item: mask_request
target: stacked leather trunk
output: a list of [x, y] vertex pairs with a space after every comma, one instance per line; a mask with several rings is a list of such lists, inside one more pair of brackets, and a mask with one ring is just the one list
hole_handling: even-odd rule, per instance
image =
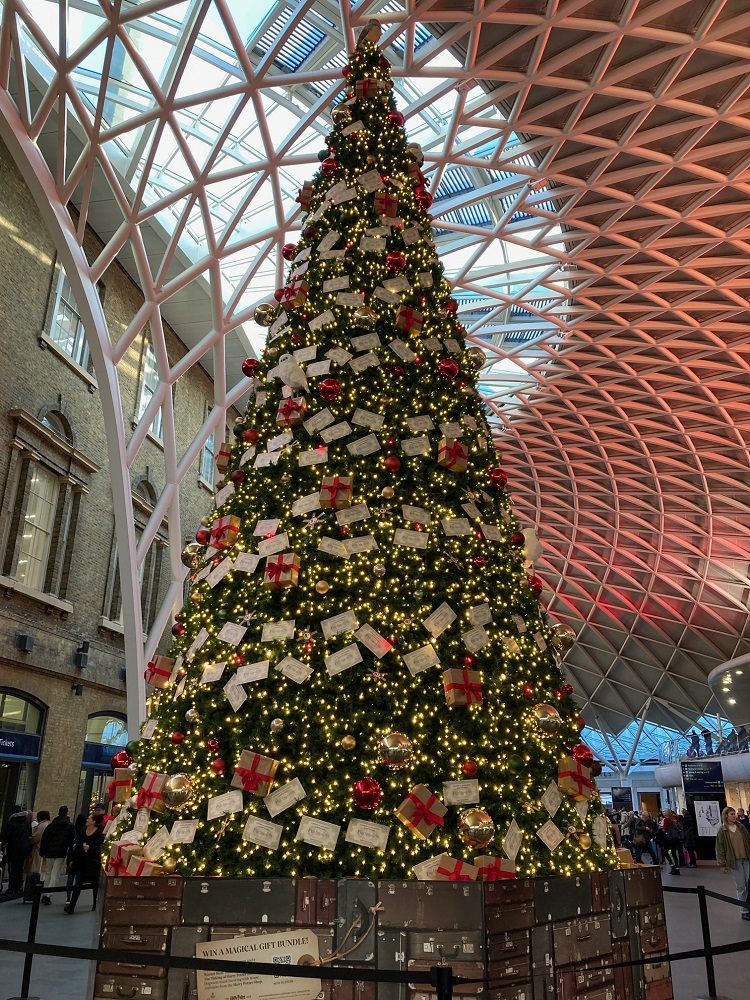
[[[640, 868], [564, 878], [510, 879], [489, 883], [299, 879], [108, 878], [101, 942], [106, 947], [191, 957], [197, 943], [310, 927], [319, 939], [320, 956], [337, 955], [327, 966], [423, 972], [435, 965], [451, 965], [454, 974], [468, 980], [453, 987], [455, 996], [483, 1000], [672, 1000], [664, 910], [659, 868]], [[124, 996], [154, 1000], [198, 1000], [195, 972], [172, 968], [166, 976], [158, 966], [100, 962], [96, 979], [95, 1000]], [[424, 985], [359, 982], [325, 979], [320, 1000], [435, 1000], [434, 991]], [[654, 959], [642, 967], [619, 964], [640, 958]]]

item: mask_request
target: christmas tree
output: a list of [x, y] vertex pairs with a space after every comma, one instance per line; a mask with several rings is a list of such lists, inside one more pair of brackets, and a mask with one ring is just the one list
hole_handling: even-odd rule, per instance
[[485, 353], [466, 344], [454, 300], [436, 254], [420, 148], [408, 143], [376, 26], [369, 25], [345, 69], [348, 90], [335, 108], [320, 171], [298, 194], [306, 218], [299, 243], [282, 247], [290, 267], [286, 286], [255, 317], [270, 330], [263, 358], [242, 365], [253, 381], [252, 401], [217, 458], [222, 473], [214, 508], [182, 557], [191, 565], [191, 592], [173, 628], [173, 650], [149, 664], [149, 720], [112, 784], [112, 796], [126, 806], [112, 824], [122, 831], [129, 804], [136, 808], [140, 847], [123, 838], [113, 848], [109, 870], [150, 871], [157, 861], [184, 875], [328, 875], [495, 879], [510, 873], [576, 872], [614, 866], [607, 825], [591, 776], [592, 753], [578, 741], [581, 722], [558, 659], [573, 639], [569, 629], [550, 624], [538, 603], [542, 582], [526, 570], [523, 533], [514, 513], [475, 381]]

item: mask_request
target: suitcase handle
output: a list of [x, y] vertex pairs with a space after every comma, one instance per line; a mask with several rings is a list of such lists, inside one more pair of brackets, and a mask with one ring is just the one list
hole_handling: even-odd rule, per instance
[[576, 937], [577, 941], [583, 941], [590, 940], [591, 938], [591, 932], [584, 934], [577, 934]]
[[138, 992], [138, 988], [134, 986], [129, 989], [121, 985], [117, 985], [117, 996], [124, 998], [133, 998], [137, 996]]

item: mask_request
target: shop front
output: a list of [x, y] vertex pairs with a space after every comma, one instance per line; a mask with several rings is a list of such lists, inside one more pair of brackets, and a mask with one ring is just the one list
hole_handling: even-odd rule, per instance
[[0, 687], [0, 819], [4, 822], [15, 804], [30, 808], [34, 800], [42, 745], [45, 716], [45, 707], [20, 691]]

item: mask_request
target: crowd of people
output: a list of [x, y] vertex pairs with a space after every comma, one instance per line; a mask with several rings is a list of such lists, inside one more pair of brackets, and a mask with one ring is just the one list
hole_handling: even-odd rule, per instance
[[[35, 814], [19, 805], [14, 806], [0, 834], [0, 849], [8, 879], [7, 888], [0, 896], [14, 896], [29, 901], [34, 886], [40, 882], [47, 888], [66, 887], [65, 914], [74, 914], [83, 885], [92, 886], [93, 900], [92, 910], [96, 907], [102, 864], [102, 853], [106, 808], [103, 803], [96, 803], [88, 814], [81, 813], [74, 822], [70, 819], [68, 806], [60, 806], [56, 817], [51, 819], [49, 811], [40, 810]], [[42, 894], [41, 902], [49, 906], [52, 902], [52, 894]]]
[[715, 737], [709, 729], [704, 729], [699, 733], [694, 729], [688, 735], [690, 743], [687, 752], [688, 757], [697, 757], [747, 752], [750, 748], [750, 734], [744, 725], [733, 729], [726, 736], [722, 735], [714, 742]]

